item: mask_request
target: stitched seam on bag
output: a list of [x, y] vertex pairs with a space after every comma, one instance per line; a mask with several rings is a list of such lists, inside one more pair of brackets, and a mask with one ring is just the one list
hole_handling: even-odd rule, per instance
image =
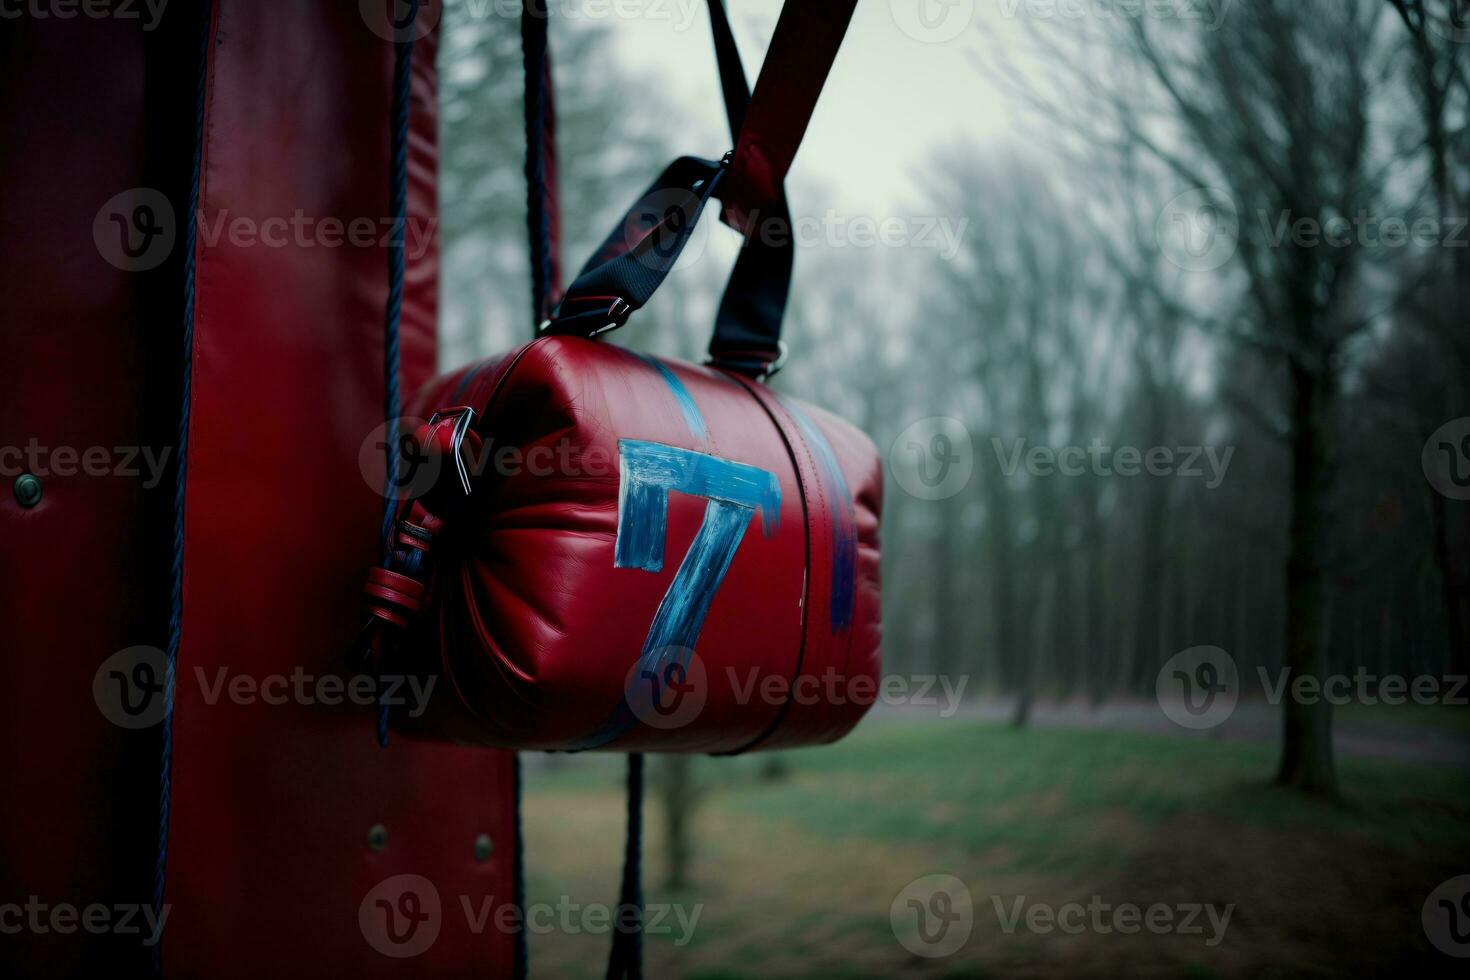
[[806, 543], [803, 575], [804, 593], [802, 598], [801, 641], [788, 690], [788, 695], [772, 720], [761, 733], [739, 748], [719, 755], [735, 755], [750, 751], [772, 737], [785, 721], [793, 701], [797, 681], [801, 676], [806, 663], [812, 611], [818, 604], [813, 602], [811, 593], [815, 582], [812, 567], [813, 540], [807, 484], [795, 446], [800, 445], [811, 473], [816, 476], [815, 462], [805, 441], [780, 402], [743, 377], [735, 377], [736, 381], [743, 386], [771, 420], [786, 447], [791, 460], [803, 508], [803, 529]]

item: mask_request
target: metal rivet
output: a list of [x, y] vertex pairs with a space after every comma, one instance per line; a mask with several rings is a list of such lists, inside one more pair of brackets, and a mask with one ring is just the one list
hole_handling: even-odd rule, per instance
[[476, 837], [474, 844], [474, 852], [476, 860], [482, 862], [488, 860], [493, 851], [493, 842], [490, 835], [482, 833]]
[[15, 498], [22, 507], [29, 508], [34, 507], [42, 498], [42, 485], [40, 479], [33, 474], [25, 473], [18, 477], [13, 488]]
[[388, 836], [387, 828], [382, 824], [375, 824], [370, 829], [368, 835], [368, 847], [374, 852], [380, 852], [386, 847]]

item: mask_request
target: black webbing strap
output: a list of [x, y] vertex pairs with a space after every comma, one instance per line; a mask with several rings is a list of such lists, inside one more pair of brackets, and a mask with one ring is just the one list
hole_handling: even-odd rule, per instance
[[[712, 362], [755, 376], [768, 375], [781, 359], [780, 329], [789, 290], [794, 243], [782, 185], [855, 5], [855, 0], [799, 0], [784, 7], [754, 94], [746, 97], [747, 86], [721, 0], [710, 0], [711, 19], [722, 84], [736, 149], [718, 164], [687, 157], [674, 162], [640, 199], [582, 269], [541, 331], [589, 336], [623, 325], [632, 313], [646, 303], [674, 265], [711, 195], [723, 199], [725, 221], [743, 232], [747, 240], [723, 298], [710, 348]], [[528, 93], [533, 90], [530, 72], [541, 73], [542, 65], [528, 62]], [[734, 190], [718, 190], [734, 178]]]

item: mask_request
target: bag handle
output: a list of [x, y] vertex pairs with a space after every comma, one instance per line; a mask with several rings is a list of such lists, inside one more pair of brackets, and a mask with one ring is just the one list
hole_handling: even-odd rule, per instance
[[[631, 314], [646, 303], [666, 277], [691, 236], [706, 203], [714, 196], [722, 200], [724, 221], [748, 237], [721, 304], [710, 349], [711, 363], [757, 377], [769, 376], [784, 360], [780, 331], [789, 289], [794, 248], [783, 185], [857, 0], [798, 0], [785, 4], [753, 95], [746, 97], [746, 82], [721, 0], [710, 0], [712, 30], [735, 149], [718, 162], [686, 156], [674, 161], [649, 188], [589, 260], [558, 303], [549, 301], [555, 286], [540, 290], [554, 264], [555, 194], [543, 181], [550, 154], [546, 138], [549, 105], [544, 25], [523, 25], [527, 59], [528, 174], [543, 178], [531, 190], [532, 251], [538, 310], [552, 308], [538, 328], [541, 333], [592, 336], [623, 325]], [[773, 237], [760, 233], [768, 220], [778, 234]], [[537, 19], [528, 6], [525, 18]]]

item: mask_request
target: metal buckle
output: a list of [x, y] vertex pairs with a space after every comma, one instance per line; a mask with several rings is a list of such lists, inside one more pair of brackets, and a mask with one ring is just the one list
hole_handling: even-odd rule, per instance
[[[605, 323], [589, 330], [573, 331], [577, 336], [594, 337], [625, 325], [634, 309], [630, 303], [621, 297], [614, 296], [604, 298], [612, 300], [603, 315], [607, 318]], [[542, 321], [537, 328], [538, 334], [550, 334], [558, 323], [581, 316], [588, 316], [590, 313], [577, 313], [570, 316], [557, 315]], [[596, 299], [603, 299], [604, 297], [592, 297]]]
[[[766, 382], [784, 367], [789, 355], [789, 348], [784, 340], [777, 340], [778, 354], [777, 358], [766, 364], [760, 372], [754, 376], [755, 380]], [[717, 358], [710, 356], [703, 361], [704, 365], [722, 368], [744, 374], [748, 373], [735, 367], [725, 368], [724, 364]]]
[[466, 496], [470, 495], [472, 486], [462, 450], [464, 440], [476, 418], [474, 410], [469, 407], [460, 407], [441, 412], [436, 411], [429, 421], [430, 430], [442, 420], [451, 416], [455, 418], [455, 424], [451, 434], [451, 449], [460, 483]]
[[761, 380], [767, 381], [782, 369], [785, 365], [789, 356], [789, 348], [787, 344], [784, 340], [778, 340], [778, 357], [772, 362], [767, 367], [761, 376]]

